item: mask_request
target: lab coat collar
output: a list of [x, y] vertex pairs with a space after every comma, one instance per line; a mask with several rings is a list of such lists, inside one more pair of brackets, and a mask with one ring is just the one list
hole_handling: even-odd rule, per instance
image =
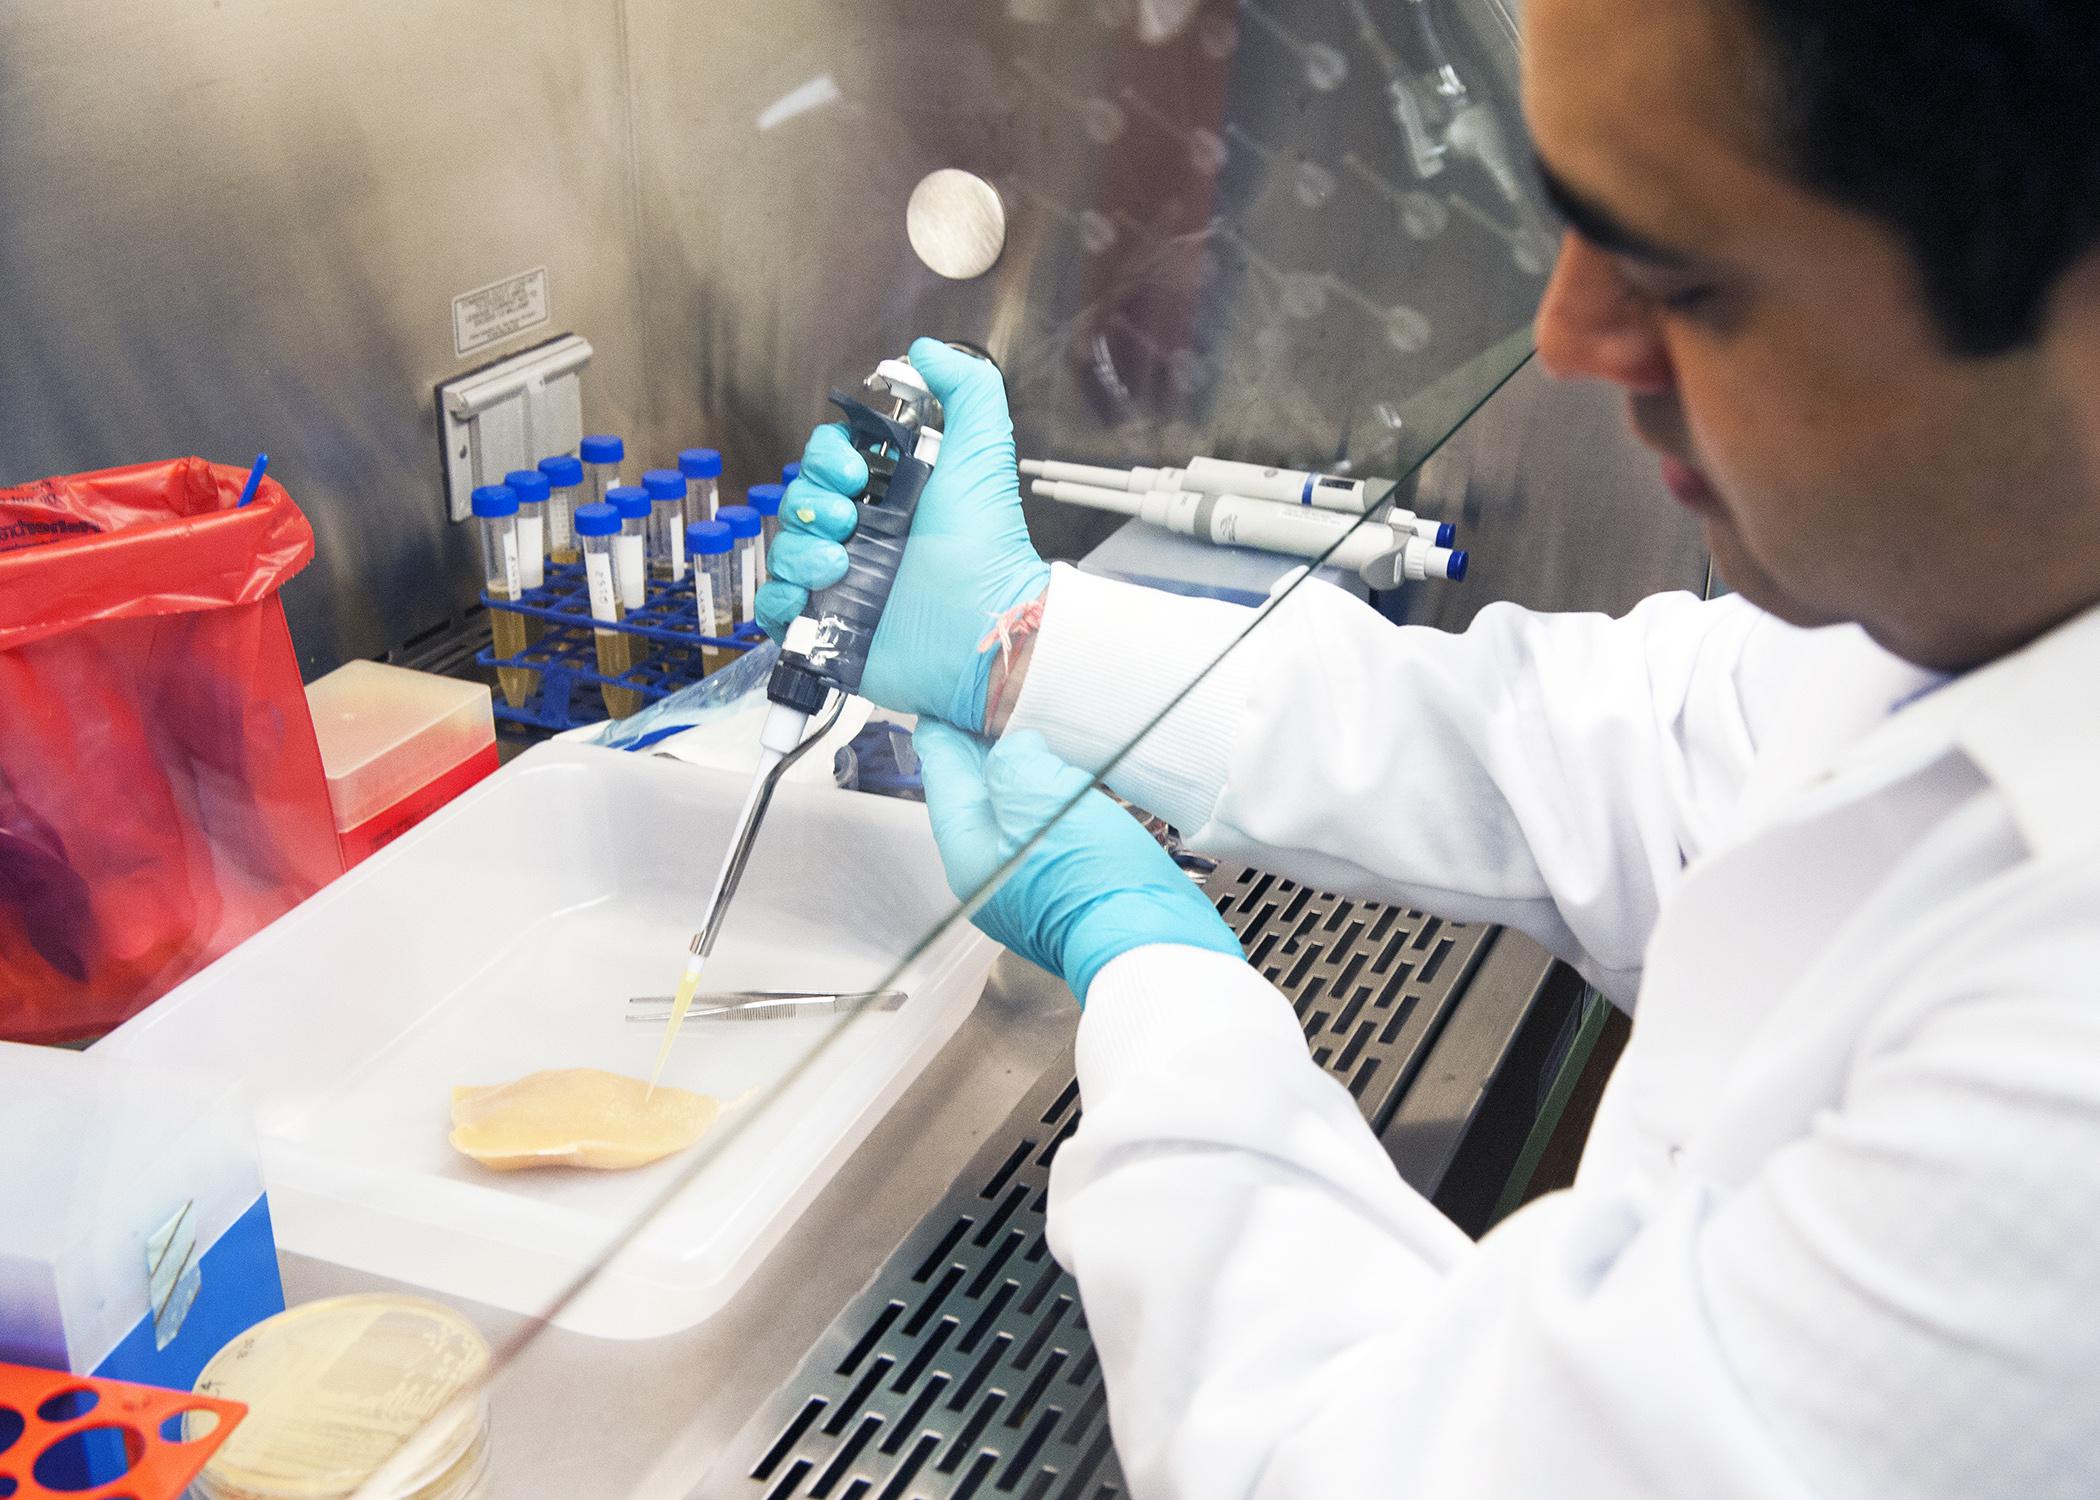
[[1858, 758], [1892, 769], [1930, 754], [1935, 747], [1953, 747], [1968, 757], [2005, 797], [2022, 837], [2035, 855], [2045, 857], [2100, 845], [2100, 606], [2092, 607], [2018, 650], [1956, 678], [1903, 705], [1857, 747]]

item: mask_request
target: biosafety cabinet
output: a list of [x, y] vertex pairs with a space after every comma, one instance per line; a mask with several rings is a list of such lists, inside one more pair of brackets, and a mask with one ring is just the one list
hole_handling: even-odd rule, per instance
[[[316, 560], [283, 594], [305, 677], [366, 657], [472, 675], [482, 573], [462, 496], [481, 451], [616, 431], [638, 455], [718, 448], [725, 497], [780, 477], [827, 398], [926, 332], [981, 347], [1005, 372], [1021, 454], [1103, 466], [1182, 464], [1191, 454], [1397, 481], [1408, 506], [1459, 525], [1474, 557], [1466, 582], [1381, 591], [1394, 618], [1459, 628], [1487, 601], [1620, 611], [1654, 590], [1708, 586], [1696, 524], [1666, 503], [1606, 391], [1553, 385], [1529, 361], [1529, 324], [1557, 250], [1516, 109], [1520, 33], [1512, 0], [527, 0], [513, 4], [109, 2], [20, 8], [0, 30], [0, 247], [11, 335], [0, 346], [0, 484], [183, 454], [242, 464], [259, 451], [315, 528]], [[839, 1496], [1123, 1494], [1083, 1307], [1042, 1234], [1047, 1165], [1076, 1124], [1068, 998], [1020, 960], [1002, 958], [976, 1006], [930, 1016], [828, 1105], [855, 1123], [810, 1192], [739, 1158], [762, 1230], [678, 1242], [625, 1203], [586, 1233], [592, 1203], [480, 1205], [539, 1292], [562, 1291], [560, 1269], [616, 1259], [635, 1298], [683, 1285], [673, 1333], [579, 1281], [582, 1314], [544, 1325], [454, 1263], [415, 1280], [470, 1184], [372, 1186], [347, 1167], [288, 1206], [311, 1227], [376, 1193], [387, 1214], [343, 1229], [360, 1253], [286, 1250], [287, 1300], [372, 1289], [436, 1291], [476, 1321], [501, 1367], [490, 1389], [493, 1494]], [[1228, 866], [1209, 885], [1257, 964], [1297, 1000], [1317, 1057], [1352, 1088], [1403, 1172], [1476, 1226], [1553, 1145], [1540, 1123], [1573, 1041], [1595, 1022], [1572, 978], [1515, 935], [1372, 906]], [[438, 880], [449, 845], [533, 774], [551, 788], [584, 750], [536, 749], [340, 882], [378, 927], [442, 921], [443, 891], [382, 892], [390, 870]], [[314, 1109], [260, 1120], [263, 1168], [344, 1143], [380, 1151], [388, 1126], [332, 1094], [323, 1054], [273, 1034], [286, 1067], [312, 1074]], [[432, 1082], [424, 1035], [389, 1054], [374, 1009], [335, 989], [330, 1003], [372, 1076]], [[1125, 524], [1107, 514], [1031, 498], [1029, 528], [1046, 558], [1084, 560]], [[593, 886], [585, 860], [550, 911], [629, 894], [656, 854]], [[448, 982], [524, 984], [516, 953]], [[935, 945], [920, 956], [947, 983], [976, 959]], [[921, 859], [909, 876], [931, 913], [953, 907]], [[676, 901], [650, 885], [645, 924], [675, 926]], [[648, 819], [620, 802], [618, 838], [648, 838]], [[736, 1289], [715, 1298], [718, 1264], [739, 1263]], [[672, 801], [696, 819], [715, 790]]]

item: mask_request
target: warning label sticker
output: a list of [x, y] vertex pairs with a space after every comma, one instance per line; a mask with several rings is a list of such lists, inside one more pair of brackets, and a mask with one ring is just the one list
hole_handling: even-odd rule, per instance
[[455, 297], [451, 302], [456, 356], [464, 357], [517, 334], [549, 322], [551, 316], [547, 269], [542, 267], [494, 282]]

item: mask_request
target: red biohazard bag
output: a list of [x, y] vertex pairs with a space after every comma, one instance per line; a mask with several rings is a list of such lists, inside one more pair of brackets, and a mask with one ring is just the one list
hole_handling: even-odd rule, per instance
[[52, 479], [0, 492], [0, 1038], [51, 1042], [95, 1036], [126, 1018], [341, 873], [324, 774], [278, 589], [313, 556], [312, 528], [282, 488], [266, 478], [249, 506], [237, 507], [244, 472], [191, 458]]

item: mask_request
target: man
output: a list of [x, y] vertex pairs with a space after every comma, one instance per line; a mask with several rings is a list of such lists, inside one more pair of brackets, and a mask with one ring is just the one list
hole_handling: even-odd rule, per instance
[[[1613, 381], [1739, 598], [1655, 597], [1619, 621], [1491, 608], [1462, 636], [1391, 626], [1337, 591], [1309, 585], [1263, 617], [1044, 568], [1022, 528], [1002, 389], [989, 367], [922, 340], [912, 355], [947, 406], [948, 438], [865, 680], [871, 697], [918, 713], [933, 825], [957, 891], [972, 891], [1106, 763], [1109, 784], [1216, 850], [1340, 891], [1517, 925], [1572, 962], [1636, 1017], [1576, 1181], [1472, 1244], [1396, 1177], [1343, 1091], [1309, 1062], [1288, 1005], [1238, 958], [1229, 932], [1130, 819], [1089, 793], [1027, 849], [979, 921], [1069, 980], [1085, 1007], [1077, 1042], [1086, 1121], [1056, 1163], [1052, 1246], [1079, 1281], [1104, 1363], [1119, 1454], [1144, 1497], [2100, 1495], [2100, 589], [2100, 133], [2091, 122], [2100, 9], [2083, 0], [1530, 0], [1525, 100], [1543, 172], [1570, 225], [1537, 322], [1540, 357], [1558, 374]], [[811, 440], [763, 613], [777, 622], [839, 573], [859, 463], [824, 429]], [[1113, 758], [1190, 681], [1196, 684], [1126, 757]], [[982, 649], [996, 620], [1017, 648]]]

